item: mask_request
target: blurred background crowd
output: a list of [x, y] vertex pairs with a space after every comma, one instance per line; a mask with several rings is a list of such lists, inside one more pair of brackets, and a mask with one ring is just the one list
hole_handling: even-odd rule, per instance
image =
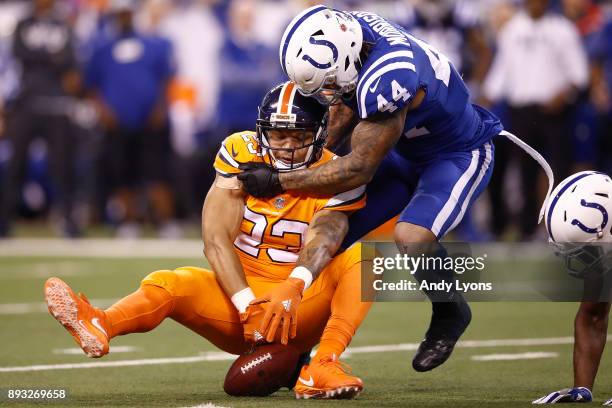
[[[201, 204], [214, 176], [212, 162], [220, 142], [232, 132], [254, 129], [258, 103], [270, 87], [284, 80], [277, 57], [279, 40], [288, 22], [303, 9], [321, 2], [297, 0], [0, 0], [0, 237], [13, 235], [26, 225], [54, 227], [57, 234], [73, 237], [95, 234], [100, 229], [121, 237], [137, 237], [145, 233], [176, 239], [190, 229], [198, 230]], [[341, 0], [323, 2], [342, 10], [365, 10], [375, 12], [405, 27], [446, 54], [470, 86], [474, 102], [495, 110], [508, 128], [545, 155], [559, 180], [579, 169], [612, 170], [612, 1], [578, 0]], [[540, 239], [542, 232], [535, 223], [546, 184], [535, 163], [502, 139], [496, 143], [495, 172], [489, 189], [456, 232], [460, 240]]]

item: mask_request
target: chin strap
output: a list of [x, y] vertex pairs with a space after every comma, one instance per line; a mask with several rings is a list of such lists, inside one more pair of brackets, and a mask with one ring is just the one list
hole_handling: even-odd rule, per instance
[[499, 134], [507, 138], [533, 158], [542, 168], [546, 174], [549, 182], [549, 186], [548, 191], [543, 203], [539, 214], [538, 223], [541, 223], [544, 217], [547, 203], [554, 187], [554, 176], [551, 167], [541, 154], [529, 145], [511, 133], [504, 130]]

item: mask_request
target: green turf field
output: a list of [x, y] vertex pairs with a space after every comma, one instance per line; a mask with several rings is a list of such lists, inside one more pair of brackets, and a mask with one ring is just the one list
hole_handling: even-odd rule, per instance
[[[5, 372], [7, 367], [155, 359], [204, 356], [213, 349], [205, 340], [171, 321], [166, 321], [154, 332], [121, 337], [112, 341], [111, 354], [100, 360], [91, 360], [80, 354], [57, 354], [77, 346], [58, 323], [42, 309], [43, 296], [42, 285], [48, 276], [60, 276], [76, 290], [85, 292], [90, 299], [100, 299], [107, 303], [136, 289], [140, 279], [150, 271], [189, 264], [204, 264], [200, 259], [133, 259], [5, 257], [0, 260], [0, 388], [22, 388], [69, 389], [69, 400], [50, 406], [153, 406], [186, 407], [209, 403], [226, 407], [286, 407], [328, 404], [380, 407], [434, 407], [441, 406], [464, 407], [503, 407], [528, 406], [531, 400], [557, 389], [571, 385], [571, 344], [510, 346], [473, 343], [473, 347], [458, 348], [449, 362], [430, 373], [420, 374], [412, 370], [410, 363], [414, 351], [363, 352], [353, 354], [346, 360], [365, 383], [365, 392], [356, 401], [296, 401], [289, 391], [283, 390], [268, 398], [240, 399], [227, 397], [221, 387], [229, 361], [203, 361], [135, 366], [57, 369], [38, 371]], [[566, 303], [473, 303], [474, 320], [463, 340], [563, 338], [571, 335], [576, 304]], [[425, 330], [430, 314], [428, 303], [382, 303], [376, 304], [351, 346], [357, 347], [419, 342]], [[612, 396], [612, 356], [609, 351], [604, 357], [595, 391], [596, 406]], [[528, 352], [559, 353], [550, 358], [497, 361], [473, 361], [472, 356]], [[0, 405], [14, 407], [28, 405], [0, 399]], [[119, 348], [128, 352], [112, 353], [113, 347]]]

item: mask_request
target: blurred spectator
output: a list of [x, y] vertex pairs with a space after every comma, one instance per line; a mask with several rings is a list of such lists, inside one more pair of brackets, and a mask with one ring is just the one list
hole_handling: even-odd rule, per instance
[[278, 61], [278, 47], [267, 47], [258, 41], [255, 32], [259, 29], [255, 24], [257, 2], [253, 0], [232, 0], [229, 4], [225, 42], [220, 55], [221, 77], [221, 92], [216, 116], [218, 129], [226, 136], [231, 133], [253, 128], [257, 115], [257, 108], [263, 96], [272, 85], [281, 81], [280, 68]]
[[197, 178], [203, 191], [207, 191], [213, 180], [212, 164], [220, 143], [224, 138], [235, 132], [254, 129], [258, 106], [266, 92], [275, 84], [282, 81], [280, 65], [278, 61], [278, 43], [273, 47], [269, 47], [259, 41], [257, 31], [261, 28], [256, 25], [257, 18], [256, 14], [258, 4], [257, 0], [231, 0], [228, 5], [225, 26], [225, 38], [219, 59], [220, 75], [220, 93], [215, 118], [215, 127], [212, 132], [208, 132], [203, 139], [201, 149], [202, 156], [200, 174]]
[[87, 84], [92, 88], [98, 108], [100, 121], [105, 133], [101, 155], [99, 175], [104, 201], [107, 205], [107, 214], [111, 221], [119, 225], [118, 235], [128, 237], [139, 235], [138, 222], [144, 221], [151, 209], [152, 221], [163, 229], [159, 233], [174, 231], [174, 198], [168, 184], [170, 180], [169, 168], [172, 152], [170, 145], [168, 123], [167, 87], [174, 73], [171, 44], [166, 40], [158, 37], [140, 34], [135, 28], [133, 22], [133, 3], [128, 0], [115, 0], [111, 7], [116, 34], [103, 45], [96, 49], [87, 64], [86, 73]]
[[[572, 151], [573, 172], [592, 169], [596, 166], [598, 154], [598, 138], [599, 134], [597, 112], [594, 106], [590, 101], [587, 92], [581, 92], [578, 98], [576, 109], [571, 119]], [[597, 39], [602, 26], [603, 20], [601, 8], [591, 0], [563, 0], [562, 9], [565, 16], [574, 23], [580, 35], [589, 59], [593, 61]]]
[[70, 27], [55, 13], [55, 0], [34, 0], [32, 14], [17, 24], [13, 42], [13, 55], [21, 67], [20, 90], [8, 113], [6, 134], [11, 144], [12, 152], [3, 178], [0, 208], [0, 235], [5, 237], [9, 233], [11, 222], [21, 198], [22, 186], [25, 176], [30, 143], [38, 136], [47, 140], [49, 164], [56, 192], [56, 203], [64, 232], [69, 236], [75, 236], [80, 233], [73, 219], [73, 211], [75, 180], [74, 166], [76, 142], [71, 122], [68, 117], [68, 110], [71, 105], [70, 95], [77, 93], [80, 85], [80, 78], [75, 68], [75, 61], [73, 49], [73, 37]]
[[484, 79], [491, 63], [492, 55], [485, 40], [480, 19], [480, 9], [477, 3], [463, 0], [458, 1], [452, 0], [414, 0], [414, 21], [407, 26], [415, 36], [424, 40], [435, 47], [449, 58], [458, 71], [462, 73], [466, 82], [472, 86], [474, 91], [478, 91], [480, 84]]
[[590, 99], [600, 118], [600, 137], [598, 146], [599, 156], [598, 168], [608, 173], [612, 172], [612, 57], [612, 2], [608, 1], [605, 5], [604, 15], [605, 19], [602, 29], [596, 39], [593, 51], [593, 64], [592, 75], [593, 75]]
[[[576, 28], [565, 17], [548, 12], [549, 0], [526, 0], [524, 10], [519, 11], [505, 26], [499, 36], [497, 54], [484, 86], [485, 96], [490, 100], [506, 100], [510, 108], [510, 130], [548, 158], [557, 180], [564, 179], [569, 171], [569, 160], [571, 152], [571, 143], [568, 131], [568, 115], [578, 92], [587, 85], [588, 77], [587, 59]], [[538, 164], [532, 160], [520, 160], [522, 186], [523, 208], [520, 218], [520, 230], [522, 238], [530, 239], [536, 231], [539, 209], [546, 191], [546, 183], [541, 178], [538, 185]], [[496, 171], [503, 173], [508, 163], [496, 157]], [[493, 204], [494, 218], [505, 217], [505, 213]]]
[[[172, 140], [173, 147], [180, 159], [174, 163], [175, 179], [173, 183], [177, 196], [181, 215], [194, 218], [200, 216], [203, 198], [207, 191], [200, 178], [192, 176], [197, 168], [197, 135], [203, 132], [211, 133], [211, 129], [217, 109], [219, 93], [219, 56], [224, 39], [223, 28], [214, 12], [212, 5], [216, 0], [183, 0], [179, 2], [162, 1], [156, 0], [158, 24], [155, 30], [172, 41], [175, 52], [177, 68], [177, 75], [171, 86], [170, 99], [170, 116]], [[206, 177], [213, 172], [210, 167]]]

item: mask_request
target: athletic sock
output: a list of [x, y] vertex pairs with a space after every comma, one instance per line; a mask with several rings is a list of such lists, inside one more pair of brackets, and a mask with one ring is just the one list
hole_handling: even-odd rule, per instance
[[361, 263], [356, 263], [349, 270], [343, 273], [339, 281], [332, 299], [331, 310], [331, 315], [325, 327], [315, 358], [316, 361], [324, 356], [334, 354], [339, 357], [348, 346], [357, 329], [367, 314], [372, 304], [371, 302], [361, 302]]

